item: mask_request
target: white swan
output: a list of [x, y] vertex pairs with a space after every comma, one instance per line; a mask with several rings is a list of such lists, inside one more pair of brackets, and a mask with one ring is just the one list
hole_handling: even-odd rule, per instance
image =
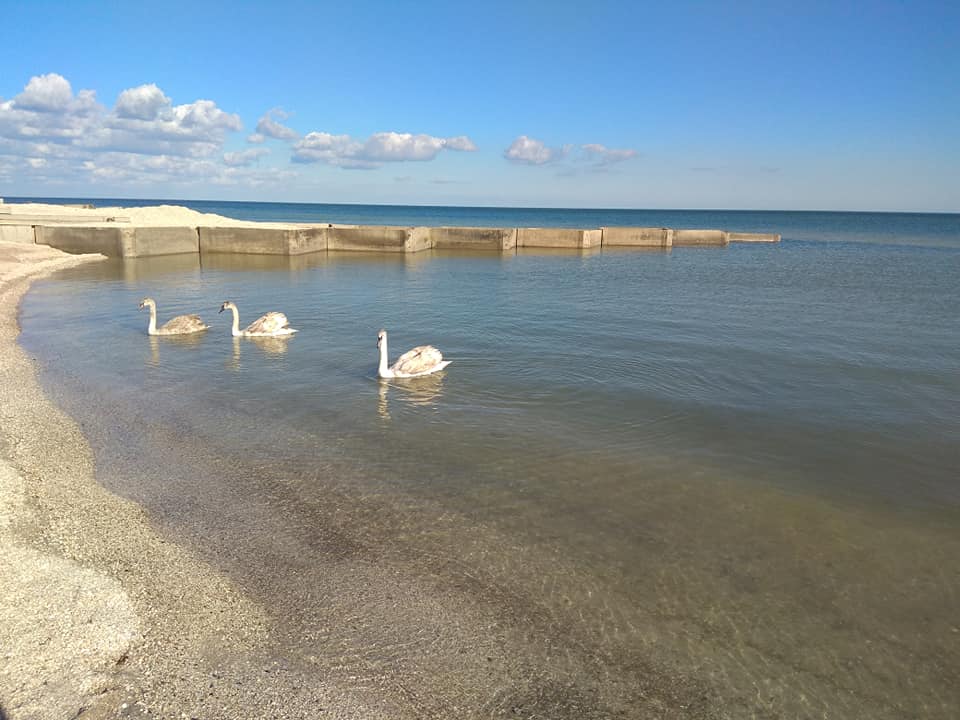
[[442, 354], [437, 348], [428, 345], [416, 347], [400, 356], [392, 366], [388, 367], [387, 331], [380, 330], [377, 343], [380, 353], [380, 358], [378, 374], [382, 378], [404, 378], [417, 377], [430, 374], [443, 369], [452, 362], [443, 360]]
[[148, 335], [179, 335], [195, 333], [208, 329], [209, 325], [205, 324], [197, 314], [176, 316], [159, 328], [156, 325], [156, 303], [152, 298], [144, 297], [139, 304], [139, 310], [148, 307], [150, 312], [150, 318], [148, 329]]
[[237, 306], [232, 301], [225, 301], [221, 306], [219, 312], [229, 309], [233, 312], [232, 336], [237, 337], [273, 337], [289, 335], [298, 331], [290, 327], [287, 317], [281, 312], [268, 312], [256, 320], [243, 330], [239, 330], [239, 318]]

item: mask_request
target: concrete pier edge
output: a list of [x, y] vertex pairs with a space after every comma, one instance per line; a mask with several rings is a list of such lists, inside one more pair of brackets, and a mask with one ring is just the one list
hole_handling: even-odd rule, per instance
[[100, 253], [114, 257], [141, 257], [173, 254], [214, 253], [278, 255], [285, 256], [334, 251], [355, 251], [413, 253], [434, 249], [514, 253], [523, 248], [586, 250], [605, 247], [618, 248], [669, 248], [687, 246], [725, 246], [732, 242], [780, 242], [780, 234], [735, 232], [710, 229], [680, 229], [608, 226], [594, 229], [552, 228], [425, 227], [316, 225], [222, 226], [184, 226], [162, 227], [119, 224], [103, 225], [17, 223], [15, 216], [0, 222], [0, 239], [41, 244], [73, 253]]

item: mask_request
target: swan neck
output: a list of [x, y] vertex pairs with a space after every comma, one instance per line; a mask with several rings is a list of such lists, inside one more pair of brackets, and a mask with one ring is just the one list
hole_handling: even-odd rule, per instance
[[148, 334], [153, 335], [157, 334], [156, 321], [157, 314], [156, 313], [156, 308], [154, 304], [150, 303], [147, 305], [150, 314], [150, 318], [148, 328]]
[[378, 373], [381, 377], [389, 376], [388, 363], [388, 358], [387, 339], [384, 337], [380, 344], [379, 350], [380, 354]]
[[239, 325], [239, 316], [238, 311], [236, 307], [231, 307], [230, 309], [232, 313], [233, 320], [232, 321], [232, 336], [240, 336]]

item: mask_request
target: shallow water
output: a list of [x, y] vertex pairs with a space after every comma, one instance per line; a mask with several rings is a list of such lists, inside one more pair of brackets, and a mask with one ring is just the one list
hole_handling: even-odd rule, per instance
[[[274, 650], [305, 674], [399, 678], [427, 712], [484, 717], [519, 707], [530, 717], [645, 717], [652, 713], [729, 717], [953, 717], [960, 702], [960, 629], [957, 614], [960, 538], [960, 325], [955, 312], [960, 250], [917, 243], [790, 242], [657, 252], [372, 255], [322, 254], [289, 259], [217, 256], [142, 259], [73, 269], [34, 286], [22, 306], [23, 344], [41, 363], [43, 383], [89, 434], [104, 485], [143, 504], [159, 526], [230, 574], [275, 612]], [[389, 329], [391, 356], [427, 341], [454, 362], [437, 377], [387, 383], [375, 379], [377, 329]], [[300, 332], [288, 340], [234, 340], [217, 308], [227, 298], [239, 304], [242, 323], [268, 310], [283, 310]], [[148, 338], [136, 304], [145, 295], [156, 297], [160, 318], [198, 311], [214, 328], [196, 339]]]

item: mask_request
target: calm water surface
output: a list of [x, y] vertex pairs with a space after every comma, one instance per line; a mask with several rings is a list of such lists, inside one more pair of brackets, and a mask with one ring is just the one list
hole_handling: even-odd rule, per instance
[[[439, 715], [494, 716], [520, 706], [548, 717], [647, 717], [658, 708], [692, 707], [691, 716], [949, 718], [960, 708], [960, 319], [956, 315], [960, 249], [952, 234], [916, 232], [900, 242], [794, 241], [713, 249], [465, 256], [430, 252], [409, 256], [322, 254], [289, 259], [215, 256], [116, 261], [75, 269], [35, 285], [22, 305], [22, 343], [40, 362], [44, 385], [89, 434], [104, 485], [143, 504], [158, 525], [203, 554], [276, 612], [275, 650], [310, 674], [393, 673], [426, 687]], [[376, 380], [376, 332], [389, 329], [391, 357], [427, 341], [454, 361], [443, 374], [413, 381]], [[238, 303], [242, 324], [269, 310], [283, 310], [300, 333], [288, 340], [234, 340], [217, 308], [227, 298]], [[215, 327], [197, 339], [148, 338], [137, 302], [147, 294], [157, 299], [160, 318], [196, 311]]]

